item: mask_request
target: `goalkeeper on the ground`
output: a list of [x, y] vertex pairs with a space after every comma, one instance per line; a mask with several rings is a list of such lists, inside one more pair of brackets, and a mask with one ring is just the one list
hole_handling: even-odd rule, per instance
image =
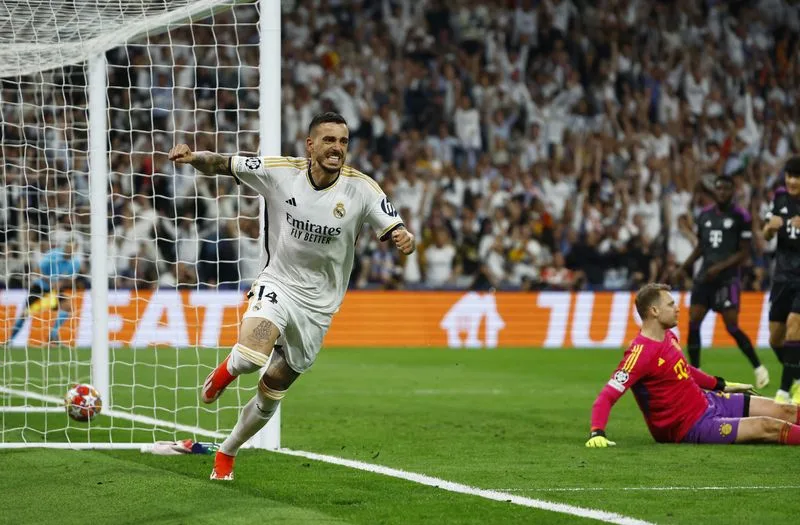
[[678, 339], [671, 330], [677, 323], [678, 307], [667, 285], [648, 284], [637, 293], [635, 304], [642, 321], [642, 329], [625, 353], [618, 367], [596, 399], [592, 409], [590, 438], [586, 443], [586, 447], [606, 447], [616, 444], [606, 438], [605, 431], [611, 408], [628, 389], [632, 390], [652, 436], [659, 442], [724, 444], [739, 443], [777, 443], [789, 445], [800, 445], [800, 423], [797, 405], [775, 403], [772, 399], [752, 395], [752, 385], [727, 382], [721, 378], [711, 376], [687, 364]]
[[15, 321], [9, 341], [13, 341], [24, 325], [26, 319], [36, 313], [49, 310], [58, 310], [55, 320], [50, 330], [49, 342], [59, 342], [59, 330], [69, 317], [71, 310], [70, 298], [64, 293], [72, 288], [72, 284], [75, 278], [80, 272], [81, 264], [80, 256], [75, 253], [76, 246], [75, 242], [69, 242], [62, 248], [55, 248], [45, 253], [39, 263], [39, 277], [32, 280], [28, 295], [23, 310]]

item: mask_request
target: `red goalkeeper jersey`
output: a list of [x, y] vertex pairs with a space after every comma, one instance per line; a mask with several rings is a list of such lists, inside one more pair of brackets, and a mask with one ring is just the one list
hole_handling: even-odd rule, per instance
[[677, 338], [672, 331], [667, 330], [663, 341], [656, 341], [639, 334], [626, 351], [618, 367], [594, 403], [592, 414], [592, 429], [604, 429], [612, 406], [628, 389], [632, 390], [652, 435], [657, 442], [679, 442], [709, 406], [702, 389], [712, 390], [717, 382], [715, 378], [704, 373], [687, 364]]

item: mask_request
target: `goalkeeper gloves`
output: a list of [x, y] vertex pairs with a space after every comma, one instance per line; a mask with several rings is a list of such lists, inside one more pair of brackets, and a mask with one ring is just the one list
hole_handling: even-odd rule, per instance
[[747, 393], [753, 395], [757, 395], [757, 392], [751, 384], [747, 384], [734, 382], [725, 382], [724, 392], [729, 393]]
[[605, 448], [616, 445], [616, 443], [607, 439], [604, 430], [598, 429], [594, 429], [590, 435], [590, 439], [586, 442], [585, 446], [589, 448]]
[[739, 383], [735, 382], [730, 382], [720, 377], [716, 377], [717, 381], [717, 384], [714, 390], [730, 393], [745, 393], [753, 395], [759, 395], [752, 384]]

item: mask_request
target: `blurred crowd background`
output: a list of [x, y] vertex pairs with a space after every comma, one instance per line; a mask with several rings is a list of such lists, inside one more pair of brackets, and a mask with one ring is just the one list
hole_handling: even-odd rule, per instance
[[[337, 110], [347, 119], [352, 137], [348, 163], [378, 180], [417, 237], [421, 248], [408, 258], [368, 234], [360, 237], [352, 288], [565, 289], [633, 289], [643, 282], [667, 279], [696, 246], [694, 217], [712, 201], [711, 184], [719, 173], [734, 176], [737, 203], [751, 211], [755, 234], [743, 288], [757, 291], [766, 288], [774, 245], [764, 241], [759, 231], [785, 160], [799, 151], [800, 4], [783, 0], [724, 1], [566, 0], [300, 0], [283, 2], [282, 147], [284, 155], [305, 156], [306, 126], [316, 112]], [[258, 150], [258, 13], [247, 4], [208, 20], [172, 30], [108, 52], [111, 163], [109, 217], [109, 266], [115, 287], [245, 287], [260, 271], [259, 200], [228, 177], [200, 177], [191, 168], [175, 169], [165, 155], [175, 141], [222, 153], [252, 154]], [[25, 287], [39, 253], [74, 240], [89, 266], [86, 78], [82, 67], [74, 66], [2, 83], [0, 106], [4, 171], [0, 197], [1, 271], [5, 286]]]

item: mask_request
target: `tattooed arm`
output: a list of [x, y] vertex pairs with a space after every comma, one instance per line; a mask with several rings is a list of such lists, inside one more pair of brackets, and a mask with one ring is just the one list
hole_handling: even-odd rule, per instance
[[169, 153], [169, 159], [177, 164], [190, 164], [196, 169], [208, 175], [223, 174], [228, 175], [232, 175], [230, 164], [232, 157], [206, 151], [196, 152], [192, 152], [188, 145], [181, 144], [172, 148]]

